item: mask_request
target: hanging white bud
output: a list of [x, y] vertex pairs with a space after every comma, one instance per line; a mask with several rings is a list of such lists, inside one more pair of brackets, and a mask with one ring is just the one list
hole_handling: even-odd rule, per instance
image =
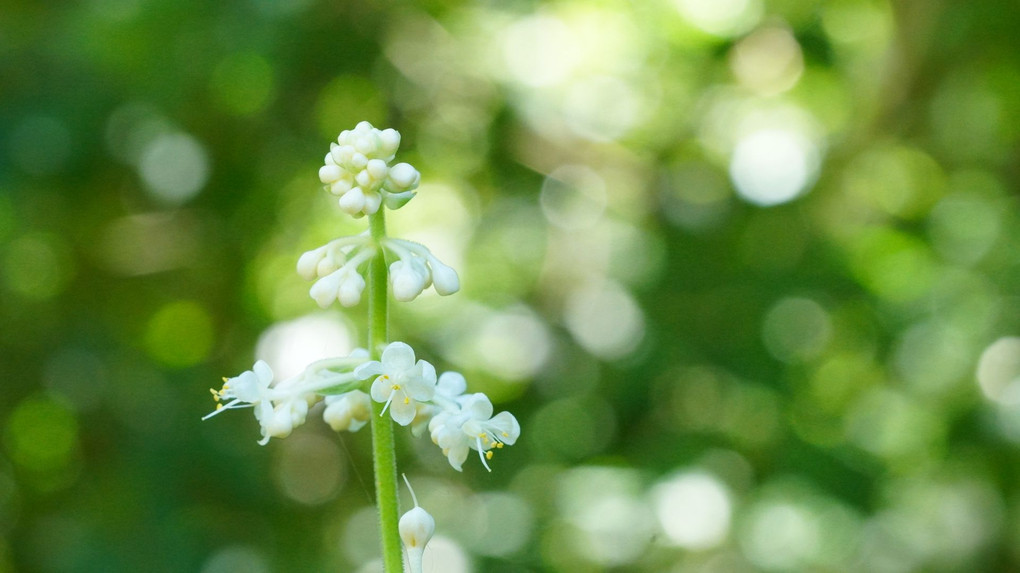
[[423, 565], [423, 555], [425, 547], [435, 531], [435, 520], [428, 512], [419, 506], [415, 495], [405, 474], [402, 476], [410, 491], [415, 507], [402, 515], [398, 524], [398, 529], [408, 555], [408, 562], [410, 573], [421, 573]]
[[431, 278], [436, 292], [441, 295], [446, 296], [457, 292], [460, 287], [458, 275], [454, 269], [442, 263], [433, 257], [429, 261], [429, 266], [431, 270]]
[[414, 261], [397, 260], [390, 265], [390, 276], [394, 298], [399, 301], [406, 302], [413, 300], [427, 287], [428, 275], [423, 265], [416, 265]]

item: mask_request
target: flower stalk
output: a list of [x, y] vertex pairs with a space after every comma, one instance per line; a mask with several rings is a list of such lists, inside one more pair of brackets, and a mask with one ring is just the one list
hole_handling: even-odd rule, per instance
[[[384, 415], [385, 404], [373, 400], [373, 414], [371, 424], [376, 495], [379, 518], [384, 569], [388, 573], [399, 573], [403, 571], [401, 542], [398, 527], [399, 518], [398, 491], [394, 433], [392, 420]], [[388, 272], [382, 249], [378, 248], [369, 265], [369, 285], [368, 342], [371, 359], [379, 360], [388, 338]], [[386, 235], [384, 209], [369, 216], [371, 238], [379, 246]]]

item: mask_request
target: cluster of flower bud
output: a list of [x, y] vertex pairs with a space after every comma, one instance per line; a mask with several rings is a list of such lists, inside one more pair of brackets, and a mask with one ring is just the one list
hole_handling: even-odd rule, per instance
[[356, 236], [337, 239], [323, 246], [305, 253], [298, 259], [297, 272], [307, 280], [317, 279], [310, 290], [310, 295], [320, 307], [327, 308], [337, 299], [345, 308], [357, 305], [366, 286], [366, 282], [358, 268], [368, 262], [376, 252], [366, 233]]
[[384, 204], [391, 209], [398, 209], [412, 199], [420, 182], [420, 173], [408, 163], [390, 165], [400, 144], [400, 134], [394, 129], [378, 130], [369, 123], [362, 121], [352, 130], [345, 130], [339, 136], [336, 143], [331, 143], [330, 149], [319, 172], [320, 181], [326, 185], [326, 189], [338, 197], [341, 209], [355, 217], [374, 214]]
[[459, 278], [455, 270], [441, 262], [424, 245], [400, 239], [388, 238], [383, 241], [383, 247], [396, 256], [396, 260], [389, 265], [389, 278], [393, 295], [396, 300], [406, 302], [413, 300], [427, 288], [433, 286], [438, 294], [446, 296], [457, 292], [460, 287]]
[[[355, 236], [337, 239], [321, 247], [302, 254], [297, 263], [298, 273], [307, 280], [316, 280], [310, 290], [310, 295], [320, 307], [326, 308], [338, 300], [345, 307], [357, 306], [367, 283], [359, 269], [377, 253], [367, 233]], [[459, 278], [455, 270], [440, 261], [425, 246], [409, 241], [385, 237], [381, 242], [384, 250], [389, 251], [395, 260], [389, 265], [389, 279], [394, 299], [405, 303], [414, 299], [430, 286], [434, 287], [437, 293], [444, 296], [456, 293], [460, 289]]]

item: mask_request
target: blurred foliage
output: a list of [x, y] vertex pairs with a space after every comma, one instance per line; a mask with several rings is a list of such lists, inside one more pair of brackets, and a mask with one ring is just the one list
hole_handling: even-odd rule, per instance
[[389, 218], [392, 234], [423, 241], [460, 272], [465, 289], [447, 300], [428, 295], [393, 310], [392, 330], [443, 369], [457, 369], [522, 421], [523, 441], [496, 457], [492, 475], [475, 463], [456, 475], [429, 440], [400, 435], [401, 466], [440, 525], [425, 562], [434, 571], [1011, 571], [1020, 569], [1020, 324], [1017, 196], [1020, 173], [1020, 11], [1012, 0], [689, 0], [326, 2], [311, 0], [90, 0], [83, 2], [7, 2], [0, 20], [0, 369], [0, 571], [375, 571], [376, 548], [367, 433], [334, 435], [315, 417], [292, 436], [259, 448], [256, 423], [244, 412], [199, 422], [212, 405], [205, 390], [264, 357], [280, 369], [361, 344], [364, 308], [319, 313], [293, 267], [300, 253], [364, 226], [341, 215], [315, 177], [329, 140], [362, 119], [403, 132], [401, 155], [424, 173], [419, 197]]

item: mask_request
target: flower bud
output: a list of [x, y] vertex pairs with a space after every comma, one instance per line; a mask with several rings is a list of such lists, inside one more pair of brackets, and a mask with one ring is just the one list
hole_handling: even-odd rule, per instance
[[431, 276], [434, 287], [438, 294], [445, 296], [455, 293], [460, 289], [459, 278], [455, 270], [433, 258], [429, 263], [431, 270]]
[[407, 512], [400, 518], [398, 526], [401, 538], [409, 552], [413, 549], [418, 549], [423, 550], [425, 546], [431, 538], [435, 529], [435, 520], [427, 511], [420, 507], [415, 507]]
[[389, 169], [389, 180], [394, 191], [400, 192], [415, 189], [420, 181], [420, 175], [418, 171], [408, 163], [400, 163]]
[[310, 295], [321, 308], [328, 308], [337, 297], [341, 282], [343, 278], [339, 272], [334, 272], [320, 279], [313, 284], [309, 292]]
[[339, 206], [346, 212], [353, 215], [362, 211], [365, 205], [365, 196], [360, 187], [354, 187], [339, 199]]
[[390, 266], [390, 275], [394, 298], [399, 301], [404, 302], [410, 301], [417, 297], [426, 287], [426, 279], [412, 264], [399, 259]]
[[318, 276], [317, 269], [318, 264], [323, 258], [324, 253], [322, 249], [316, 249], [302, 254], [297, 264], [297, 271], [301, 277], [307, 280], [312, 280]]

